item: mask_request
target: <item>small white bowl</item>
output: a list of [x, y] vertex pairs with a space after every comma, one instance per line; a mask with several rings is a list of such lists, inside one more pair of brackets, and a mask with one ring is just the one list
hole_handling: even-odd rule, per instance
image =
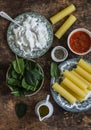
[[52, 60], [56, 62], [60, 62], [64, 61], [67, 57], [68, 55], [68, 51], [66, 50], [67, 49], [61, 46], [56, 46], [56, 48], [55, 46], [51, 52], [51, 56]]
[[84, 28], [80, 28], [73, 30], [69, 35], [67, 41], [68, 46], [71, 51], [75, 54], [80, 55], [84, 55], [88, 54], [91, 50], [91, 44], [90, 47], [87, 51], [81, 53], [79, 52], [74, 51], [70, 45], [70, 39], [73, 34], [79, 31], [82, 31], [86, 33], [86, 35], [87, 33], [90, 38], [91, 36], [91, 32]]

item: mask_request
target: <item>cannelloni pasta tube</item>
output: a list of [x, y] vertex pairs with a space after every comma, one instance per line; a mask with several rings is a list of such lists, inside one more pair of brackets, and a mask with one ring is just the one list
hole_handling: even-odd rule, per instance
[[91, 83], [91, 74], [90, 74], [81, 67], [79, 66], [78, 65], [76, 69], [73, 69], [78, 73], [88, 81]]
[[79, 96], [72, 91], [72, 90], [67, 87], [62, 83], [60, 85], [71, 94], [79, 101], [81, 102], [85, 99], [80, 97]]
[[80, 59], [78, 63], [78, 65], [87, 71], [87, 72], [91, 73], [91, 65], [84, 60], [82, 59]]
[[54, 84], [53, 84], [52, 88], [62, 96], [68, 101], [72, 104], [76, 102], [76, 98], [73, 96], [66, 90], [57, 83], [56, 83]]
[[50, 20], [52, 23], [53, 24], [57, 23], [59, 21], [64, 18], [64, 17], [68, 15], [77, 9], [76, 8], [72, 3], [71, 5], [70, 5], [61, 11], [56, 14], [50, 18]]
[[64, 23], [58, 30], [55, 34], [55, 36], [59, 39], [63, 36], [65, 32], [69, 29], [76, 20], [76, 17], [72, 15], [69, 16], [69, 17]]
[[71, 80], [71, 81], [77, 85], [80, 89], [85, 90], [87, 90], [85, 89], [89, 86], [86, 84], [78, 77], [70, 71], [66, 70], [64, 73], [64, 76]]
[[87, 84], [87, 89], [91, 90], [91, 83], [89, 82], [80, 75], [73, 70], [71, 72], [75, 75], [80, 79], [83, 81], [81, 82], [85, 82], [83, 83]]
[[66, 79], [63, 79], [62, 83], [70, 89], [76, 94], [80, 97], [83, 98], [86, 96], [86, 93], [77, 86], [70, 80], [68, 78], [64, 78]]

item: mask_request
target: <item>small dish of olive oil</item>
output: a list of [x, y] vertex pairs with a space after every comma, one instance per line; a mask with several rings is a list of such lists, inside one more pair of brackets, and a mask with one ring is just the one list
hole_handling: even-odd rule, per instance
[[41, 107], [40, 105], [39, 112], [41, 117], [46, 117], [44, 116], [48, 115], [49, 111], [49, 109], [46, 105], [42, 105]]
[[48, 118], [52, 116], [53, 112], [53, 106], [49, 100], [50, 95], [47, 95], [47, 96], [46, 100], [43, 100], [37, 103], [35, 107], [35, 112], [38, 117], [40, 121], [44, 121], [43, 120]]

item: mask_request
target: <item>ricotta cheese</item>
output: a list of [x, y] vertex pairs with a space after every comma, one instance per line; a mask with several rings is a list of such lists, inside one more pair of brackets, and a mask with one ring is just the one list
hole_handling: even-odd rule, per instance
[[14, 37], [14, 41], [17, 47], [19, 47], [20, 51], [21, 50], [26, 54], [32, 53], [32, 52], [37, 50], [41, 50], [45, 48], [46, 48], [48, 39], [48, 33], [47, 28], [45, 23], [44, 23], [39, 19], [29, 16], [27, 16], [27, 18], [22, 22], [22, 26], [20, 26], [16, 28], [13, 29]]

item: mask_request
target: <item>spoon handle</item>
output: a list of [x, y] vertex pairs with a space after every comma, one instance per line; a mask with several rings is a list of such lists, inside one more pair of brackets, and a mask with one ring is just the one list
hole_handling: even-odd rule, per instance
[[20, 25], [14, 20], [6, 13], [3, 11], [1, 11], [0, 14], [0, 16], [12, 22], [18, 26], [22, 26]]
[[47, 95], [46, 99], [46, 103], [49, 101], [50, 95]]

